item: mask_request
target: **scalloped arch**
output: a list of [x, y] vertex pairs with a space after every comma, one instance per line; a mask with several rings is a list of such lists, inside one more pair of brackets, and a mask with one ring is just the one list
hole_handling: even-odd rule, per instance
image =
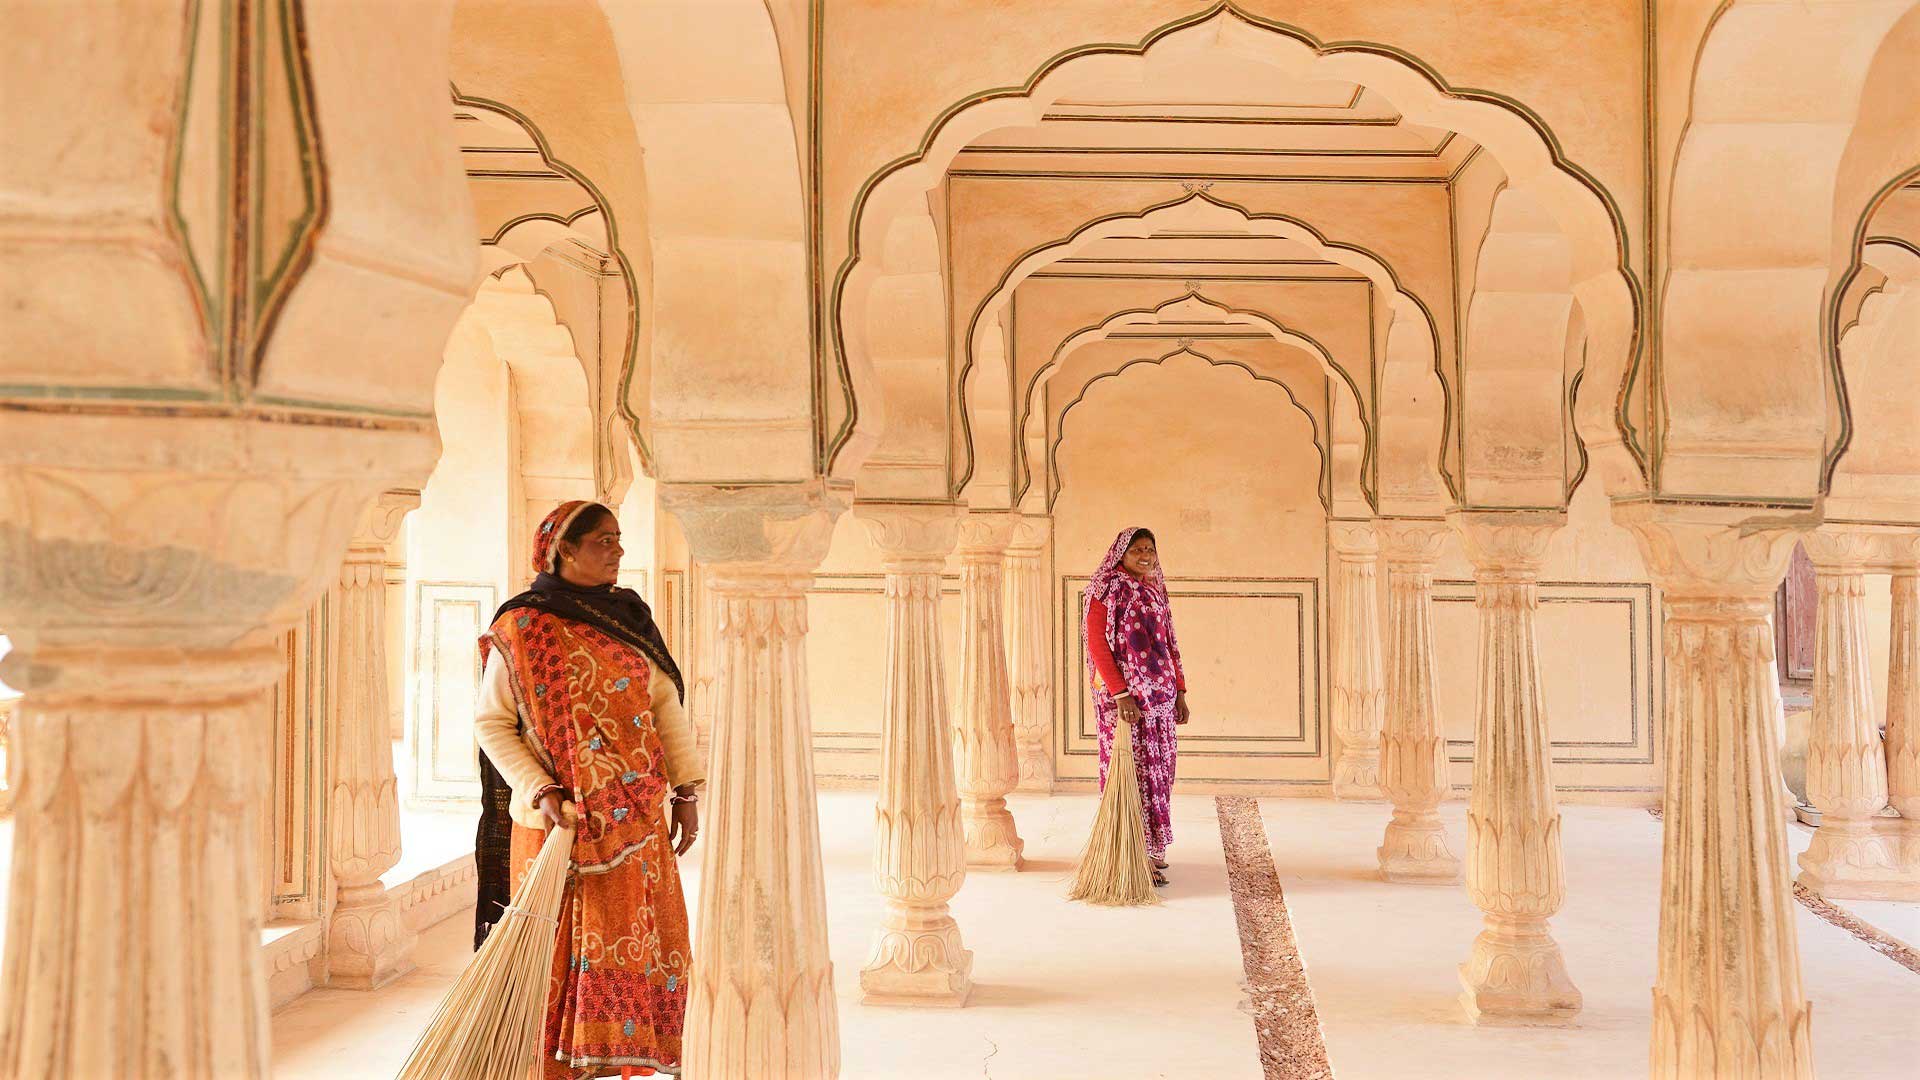
[[[890, 221], [936, 184], [961, 148], [994, 128], [1035, 124], [1049, 106], [1089, 79], [1150, 86], [1224, 51], [1309, 79], [1331, 79], [1361, 84], [1382, 93], [1410, 122], [1461, 132], [1493, 154], [1514, 184], [1535, 192], [1574, 243], [1577, 285], [1594, 339], [1592, 351], [1623, 384], [1639, 351], [1641, 288], [1628, 263], [1624, 221], [1616, 200], [1591, 176], [1565, 158], [1547, 126], [1516, 101], [1491, 92], [1452, 87], [1413, 56], [1374, 43], [1324, 43], [1300, 28], [1252, 16], [1225, 1], [1153, 32], [1136, 45], [1097, 44], [1065, 52], [1038, 69], [1023, 86], [998, 88], [958, 101], [935, 119], [917, 150], [881, 168], [859, 189], [849, 224], [850, 246], [830, 289], [828, 321], [845, 391], [845, 418], [828, 442], [826, 460], [831, 471], [861, 425], [857, 389], [872, 384], [863, 298], [882, 271], [866, 253], [881, 250]], [[1615, 442], [1639, 453], [1621, 399], [1610, 417]]]

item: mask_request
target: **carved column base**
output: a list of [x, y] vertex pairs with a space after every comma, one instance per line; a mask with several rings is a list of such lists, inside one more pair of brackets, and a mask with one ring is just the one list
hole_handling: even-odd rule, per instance
[[1356, 801], [1369, 800], [1377, 801], [1386, 798], [1380, 780], [1380, 752], [1377, 745], [1363, 747], [1343, 748], [1337, 761], [1332, 784], [1335, 799]]
[[860, 973], [863, 1004], [964, 1007], [971, 993], [972, 952], [964, 947], [958, 925], [943, 903], [933, 908], [891, 907], [875, 939], [871, 957]]
[[1899, 819], [1879, 818], [1871, 820], [1824, 819], [1820, 827], [1814, 830], [1811, 844], [1798, 858], [1800, 871], [1796, 882], [1828, 899], [1907, 900], [1920, 899], [1920, 879], [1903, 863], [1902, 840], [1894, 827]]
[[1454, 884], [1462, 879], [1462, 863], [1448, 846], [1444, 827], [1436, 811], [1408, 811], [1396, 809], [1386, 828], [1382, 843], [1377, 852], [1382, 877], [1389, 882], [1420, 884]]
[[1487, 916], [1485, 929], [1475, 938], [1469, 960], [1458, 969], [1463, 991], [1460, 1000], [1472, 1022], [1483, 1025], [1551, 1025], [1568, 1023], [1581, 1011], [1583, 998], [1568, 976], [1561, 950], [1550, 934], [1546, 919]]
[[418, 938], [406, 928], [397, 900], [377, 881], [368, 885], [345, 886], [339, 892], [339, 903], [331, 917], [328, 930], [328, 985], [339, 988], [368, 990], [379, 988], [414, 970], [413, 952]]
[[1024, 866], [1024, 842], [1018, 834], [1016, 825], [1003, 797], [974, 798], [963, 794], [961, 801], [964, 827], [965, 866], [970, 870], [995, 871], [1020, 871]]

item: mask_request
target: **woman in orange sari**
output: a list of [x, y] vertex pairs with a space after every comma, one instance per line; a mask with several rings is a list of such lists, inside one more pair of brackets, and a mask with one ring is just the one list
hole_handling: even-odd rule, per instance
[[[705, 774], [681, 700], [681, 679], [643, 600], [615, 584], [621, 555], [618, 524], [612, 512], [598, 503], [568, 502], [542, 521], [534, 546], [536, 577], [531, 588], [501, 607], [482, 642], [485, 667], [476, 733], [486, 762], [511, 791], [505, 802], [512, 820], [511, 885], [517, 884], [567, 803], [577, 819], [543, 1032], [544, 1080], [679, 1073], [690, 952], [688, 921], [675, 859], [692, 846], [698, 829], [696, 791]], [[485, 857], [481, 859], [483, 901], [503, 893]], [[498, 911], [481, 911], [482, 932]]]

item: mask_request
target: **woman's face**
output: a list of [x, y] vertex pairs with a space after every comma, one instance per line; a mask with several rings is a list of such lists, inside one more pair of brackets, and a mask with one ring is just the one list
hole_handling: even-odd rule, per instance
[[1157, 548], [1152, 537], [1145, 535], [1138, 535], [1129, 545], [1122, 557], [1122, 566], [1129, 573], [1136, 577], [1145, 577], [1158, 567]]
[[617, 521], [609, 516], [585, 535], [577, 545], [563, 545], [560, 565], [561, 575], [567, 580], [576, 584], [590, 586], [612, 585], [617, 581], [620, 564], [624, 552], [620, 542], [621, 534]]

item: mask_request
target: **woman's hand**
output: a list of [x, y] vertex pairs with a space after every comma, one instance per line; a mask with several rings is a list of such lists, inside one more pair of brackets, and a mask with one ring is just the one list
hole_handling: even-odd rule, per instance
[[566, 826], [567, 822], [562, 794], [558, 791], [549, 791], [539, 799], [539, 807], [548, 822], [549, 828]]
[[1176, 724], [1181, 725], [1187, 724], [1190, 719], [1190, 712], [1184, 691], [1180, 691], [1176, 698]]
[[1123, 695], [1115, 699], [1119, 719], [1131, 725], [1137, 725], [1142, 720], [1142, 711], [1131, 695]]
[[697, 803], [693, 801], [679, 801], [671, 804], [671, 818], [669, 830], [669, 841], [673, 846], [676, 855], [684, 855], [690, 850], [696, 839], [699, 827]]

